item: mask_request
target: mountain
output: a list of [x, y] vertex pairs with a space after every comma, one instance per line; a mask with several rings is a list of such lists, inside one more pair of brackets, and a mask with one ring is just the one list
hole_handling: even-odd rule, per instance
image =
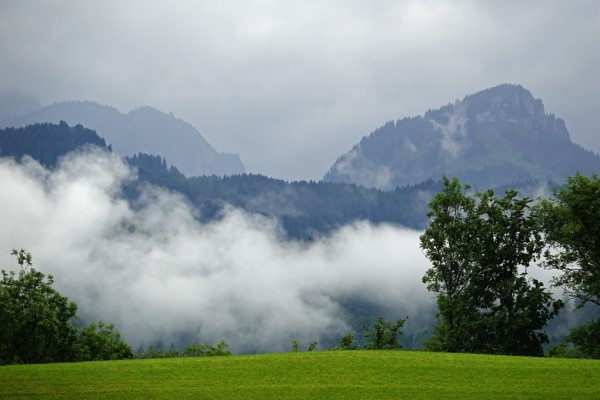
[[376, 224], [383, 223], [391, 223], [421, 230], [426, 226], [428, 201], [443, 187], [441, 182], [428, 181], [421, 184], [389, 191], [370, 189], [351, 184], [347, 184], [307, 181], [289, 182], [260, 175], [210, 176], [202, 176], [186, 178], [175, 167], [167, 168], [166, 161], [159, 156], [139, 154], [125, 159], [129, 164], [137, 168], [140, 179], [127, 187], [127, 197], [134, 201], [143, 189], [146, 182], [182, 193], [198, 210], [201, 221], [208, 222], [219, 217], [227, 204], [248, 212], [276, 218], [280, 221], [287, 237], [305, 239], [323, 235], [350, 223], [365, 220]]
[[80, 124], [95, 131], [112, 145], [114, 151], [123, 156], [132, 155], [139, 152], [163, 155], [187, 176], [202, 175], [227, 175], [244, 173], [244, 167], [238, 155], [217, 152], [192, 125], [180, 119], [150, 107], [140, 107], [124, 115], [115, 108], [87, 101], [70, 101], [56, 103], [15, 117], [10, 117], [0, 120], [0, 127], [21, 127], [38, 122], [58, 123], [64, 121], [71, 125]]
[[600, 171], [600, 156], [587, 150], [572, 142], [563, 120], [545, 112], [543, 103], [520, 85], [504, 84], [466, 97], [462, 100], [428, 112], [420, 116], [389, 122], [371, 133], [338, 159], [325, 175], [324, 180], [328, 182], [353, 183], [387, 190], [432, 179], [437, 180], [443, 176], [458, 177], [461, 181], [482, 189], [533, 180], [562, 182], [567, 177], [578, 171], [584, 174]]
[[[186, 177], [174, 166], [169, 166], [162, 156], [139, 153], [132, 156], [124, 157], [124, 161], [137, 170], [137, 179], [129, 180], [123, 184], [124, 197], [134, 206], [140, 202], [148, 184], [162, 187], [185, 196], [196, 209], [199, 220], [209, 222], [219, 218], [226, 207], [233, 206], [249, 212], [275, 218], [280, 221], [286, 237], [305, 239], [323, 235], [354, 221], [367, 220], [376, 223], [391, 223], [422, 230], [426, 223], [427, 201], [442, 188], [441, 182], [428, 181], [421, 184], [392, 191], [369, 189], [351, 184], [344, 184], [320, 182], [288, 182], [259, 175], [207, 176]], [[80, 125], [71, 128], [64, 121], [57, 125], [48, 123], [29, 125], [24, 128], [10, 128], [0, 129], [0, 157], [11, 157], [19, 160], [27, 154], [49, 169], [56, 167], [59, 159], [70, 152], [93, 146], [105, 151], [112, 151], [97, 133]]]

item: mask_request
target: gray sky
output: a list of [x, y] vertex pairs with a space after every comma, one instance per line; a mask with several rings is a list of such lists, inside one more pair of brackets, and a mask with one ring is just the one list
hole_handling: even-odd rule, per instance
[[546, 110], [564, 119], [574, 141], [600, 153], [597, 117], [600, 113], [600, 1], [546, 1], [294, 1], [60, 1], [0, 0], [0, 90], [16, 89], [35, 96], [45, 105], [58, 100], [91, 100], [114, 106], [124, 112], [141, 105], [151, 105], [193, 123], [217, 150], [239, 153], [248, 171], [286, 179], [320, 179], [334, 161], [365, 135], [389, 120], [421, 114], [469, 94], [502, 83], [520, 83], [545, 102]]

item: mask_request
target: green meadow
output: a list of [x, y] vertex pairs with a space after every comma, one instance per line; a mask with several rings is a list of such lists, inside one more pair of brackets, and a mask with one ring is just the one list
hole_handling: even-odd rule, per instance
[[185, 358], [6, 366], [0, 367], [0, 398], [81, 399], [243, 399], [285, 398], [290, 399], [368, 399], [429, 398], [486, 399], [495, 398], [518, 399], [596, 399], [600, 397], [600, 362], [592, 360], [454, 354], [410, 351], [328, 351], [324, 352], [249, 355], [226, 357]]

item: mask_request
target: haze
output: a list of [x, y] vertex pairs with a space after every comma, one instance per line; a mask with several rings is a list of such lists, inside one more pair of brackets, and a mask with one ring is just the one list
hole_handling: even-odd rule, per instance
[[234, 352], [289, 351], [291, 339], [299, 340], [304, 347], [312, 341], [336, 343], [340, 336], [351, 330], [351, 315], [344, 311], [343, 303], [360, 301], [375, 307], [390, 319], [410, 317], [405, 331], [421, 332], [433, 325], [433, 295], [427, 292], [421, 280], [428, 264], [419, 247], [418, 232], [386, 225], [376, 227], [364, 221], [349, 225], [327, 237], [308, 243], [281, 240], [281, 230], [275, 220], [234, 209], [227, 210], [221, 219], [209, 224], [197, 223], [193, 209], [181, 196], [156, 187], [148, 187], [135, 210], [122, 200], [121, 185], [136, 175], [117, 156], [99, 152], [68, 156], [57, 170], [49, 172], [31, 159], [20, 165], [7, 158], [0, 159], [0, 181], [4, 187], [0, 194], [0, 242], [4, 246], [0, 254], [1, 268], [18, 269], [9, 247], [24, 248], [33, 254], [35, 268], [55, 277], [55, 287], [79, 305], [79, 314], [87, 323], [101, 319], [115, 323], [127, 342], [136, 348], [158, 343], [188, 342], [215, 343], [222, 339], [230, 343]]
[[546, 110], [564, 119], [574, 141], [598, 153], [600, 147], [596, 118], [600, 111], [600, 48], [600, 3], [594, 0], [529, 2], [427, 1], [300, 1], [296, 2], [258, 1], [183, 1], [173, 2], [108, 0], [100, 2], [5, 0], [0, 1], [0, 90], [17, 90], [38, 97], [44, 105], [61, 100], [91, 100], [115, 106], [124, 112], [141, 105], [151, 105], [193, 123], [217, 150], [239, 153], [247, 171], [290, 180], [320, 179], [340, 154], [350, 149], [360, 138], [387, 121], [420, 114], [477, 91], [506, 82], [521, 84], [545, 102]]

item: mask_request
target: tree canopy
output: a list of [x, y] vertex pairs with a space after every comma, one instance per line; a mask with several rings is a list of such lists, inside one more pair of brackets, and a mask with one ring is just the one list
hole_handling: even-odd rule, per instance
[[2, 270], [2, 280], [0, 286], [0, 363], [40, 363], [60, 361], [70, 361], [74, 359], [73, 346], [77, 338], [74, 320], [76, 316], [77, 306], [53, 288], [53, 275], [46, 276], [32, 267], [32, 255], [24, 250], [13, 250], [12, 254], [16, 256], [20, 269], [18, 273]]
[[[595, 174], [587, 177], [577, 173], [574, 177], [569, 177], [564, 185], [556, 190], [552, 198], [541, 201], [537, 211], [548, 247], [545, 252], [546, 266], [557, 270], [561, 273], [553, 279], [553, 284], [564, 289], [567, 294], [578, 301], [581, 308], [588, 303], [600, 307], [600, 177]], [[567, 338], [584, 357], [600, 358], [600, 318], [596, 318], [580, 327], [573, 329]]]
[[542, 344], [549, 340], [543, 330], [548, 320], [555, 316], [563, 305], [562, 301], [553, 299], [542, 283], [528, 276], [526, 268], [542, 254], [543, 242], [535, 219], [530, 212], [530, 198], [518, 198], [517, 191], [507, 191], [504, 197], [497, 198], [492, 190], [470, 194], [468, 185], [461, 185], [456, 178], [452, 180], [444, 178], [445, 189], [436, 195], [430, 204], [430, 223], [421, 238], [421, 247], [433, 265], [422, 278], [429, 291], [437, 292], [437, 301], [441, 323], [428, 344], [429, 349], [457, 352], [530, 355], [542, 355]]
[[568, 178], [565, 185], [557, 189], [552, 198], [542, 201], [539, 209], [546, 241], [549, 247], [545, 254], [547, 267], [558, 269], [562, 274], [556, 277], [554, 284], [563, 288], [569, 294], [585, 303], [590, 302], [600, 306], [600, 177], [595, 174], [590, 177], [586, 177], [578, 173], [573, 177]]
[[76, 326], [77, 318], [77, 305], [53, 288], [54, 279], [52, 275], [47, 276], [33, 267], [31, 254], [23, 249], [13, 251], [20, 269], [18, 272], [1, 270], [2, 278], [0, 282], [0, 364], [57, 362], [120, 359], [132, 357], [131, 348], [123, 340], [113, 324], [93, 323], [79, 331]]

